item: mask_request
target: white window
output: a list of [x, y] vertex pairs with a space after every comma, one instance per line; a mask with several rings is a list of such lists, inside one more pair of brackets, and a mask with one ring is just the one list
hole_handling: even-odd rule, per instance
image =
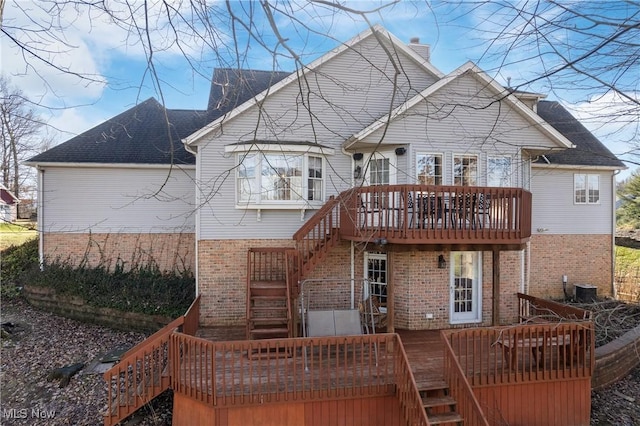
[[453, 184], [457, 186], [473, 186], [477, 185], [477, 156], [471, 155], [455, 155], [453, 159], [453, 174], [454, 180]]
[[487, 186], [492, 187], [510, 187], [512, 184], [512, 175], [511, 158], [507, 156], [498, 156], [494, 157], [488, 157], [487, 162]]
[[574, 202], [577, 204], [599, 204], [599, 175], [591, 174], [574, 174]]
[[417, 154], [416, 170], [417, 180], [417, 184], [428, 185], [442, 185], [442, 155], [436, 154]]
[[282, 205], [293, 204], [297, 205], [314, 201], [321, 203], [324, 201], [324, 173], [325, 165], [323, 157], [309, 153], [255, 152], [244, 152], [237, 155], [237, 162], [236, 183], [238, 204], [246, 206], [253, 205]]
[[380, 158], [376, 159], [372, 158], [369, 165], [370, 169], [370, 185], [385, 185], [389, 184], [390, 180], [390, 163], [389, 158]]

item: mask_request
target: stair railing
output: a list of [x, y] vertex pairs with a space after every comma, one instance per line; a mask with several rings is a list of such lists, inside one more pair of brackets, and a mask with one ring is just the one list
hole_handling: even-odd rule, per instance
[[394, 358], [395, 364], [394, 368], [395, 376], [395, 381], [397, 388], [396, 392], [401, 411], [403, 412], [403, 417], [408, 425], [422, 425], [426, 426], [430, 425], [425, 409], [424, 409], [417, 385], [407, 357], [406, 352], [399, 336], [396, 333], [394, 340], [394, 348], [395, 353]]
[[183, 333], [194, 336], [198, 329], [200, 302], [200, 295], [194, 299], [185, 315], [177, 318], [125, 353], [117, 364], [104, 373], [103, 377], [107, 384], [107, 399], [108, 403], [107, 410], [104, 414], [104, 425], [108, 426], [116, 424], [133, 413], [152, 400], [171, 386], [171, 370], [169, 342], [170, 336], [173, 332], [181, 329]]
[[296, 248], [299, 254], [301, 266], [299, 280], [304, 279], [330, 249], [339, 242], [340, 218], [342, 194], [337, 197], [333, 196], [292, 236], [296, 243]]
[[444, 377], [450, 389], [451, 395], [456, 401], [459, 412], [463, 418], [465, 426], [490, 426], [490, 425], [480, 404], [475, 395], [449, 340], [443, 331], [441, 334], [444, 345]]
[[107, 384], [107, 410], [104, 414], [104, 426], [115, 425], [171, 387], [171, 369], [169, 344], [171, 334], [184, 324], [184, 315], [176, 319], [124, 354], [122, 359], [102, 376]]

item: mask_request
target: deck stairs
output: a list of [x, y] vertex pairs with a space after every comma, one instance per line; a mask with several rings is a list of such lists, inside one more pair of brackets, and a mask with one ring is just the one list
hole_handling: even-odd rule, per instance
[[[296, 257], [293, 249], [283, 248], [252, 248], [248, 250], [247, 273], [247, 339], [252, 340], [293, 337], [293, 329], [291, 280], [295, 278], [297, 270], [294, 266]], [[261, 356], [266, 354], [254, 353]]]
[[438, 380], [432, 382], [419, 384], [418, 388], [430, 425], [454, 425], [461, 426], [465, 423], [462, 417], [456, 410], [457, 402], [450, 394], [448, 384], [443, 380]]

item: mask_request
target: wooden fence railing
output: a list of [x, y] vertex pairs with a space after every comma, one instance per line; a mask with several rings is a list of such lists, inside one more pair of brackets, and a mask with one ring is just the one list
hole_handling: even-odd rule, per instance
[[594, 328], [590, 321], [551, 323], [446, 331], [446, 337], [463, 371], [472, 387], [509, 383], [562, 380], [573, 378], [591, 378], [594, 367]]
[[104, 417], [104, 425], [108, 426], [116, 424], [133, 413], [169, 388], [171, 384], [169, 337], [173, 332], [182, 329], [183, 333], [194, 336], [198, 329], [200, 298], [199, 295], [192, 303], [185, 315], [177, 318], [125, 353], [117, 364], [104, 373], [103, 377], [107, 384], [107, 397], [108, 405]]
[[302, 281], [308, 274], [329, 250], [339, 242], [340, 213], [341, 212], [341, 195], [337, 197], [331, 197], [293, 236], [299, 256], [301, 268], [298, 279]]
[[386, 238], [388, 242], [399, 243], [443, 244], [450, 243], [499, 244], [523, 244], [531, 235], [531, 193], [521, 188], [414, 185], [382, 185], [355, 188], [340, 195], [342, 200], [341, 236], [348, 239], [368, 240], [374, 238]]
[[444, 331], [441, 338], [444, 342], [444, 376], [445, 380], [449, 386], [451, 395], [457, 402], [456, 408], [464, 420], [465, 426], [488, 426], [490, 425], [472, 389], [470, 384]]
[[104, 425], [108, 426], [116, 424], [136, 411], [164, 391], [169, 388], [171, 384], [169, 355], [169, 336], [185, 322], [182, 315], [124, 354], [122, 359], [102, 376], [107, 384], [107, 408], [104, 414]]
[[[171, 337], [173, 384], [174, 391], [213, 407], [223, 407], [282, 402], [297, 402], [341, 398], [363, 398], [373, 396], [396, 395], [409, 424], [416, 425], [429, 425], [405, 354], [399, 337], [394, 334], [380, 334], [318, 338], [303, 338], [221, 342], [214, 342], [174, 332]], [[269, 353], [264, 357], [247, 357], [248, 353]]]
[[416, 426], [422, 425], [427, 426], [430, 424], [419, 393], [406, 353], [402, 344], [395, 344], [393, 348], [395, 352], [394, 356], [395, 364], [395, 381], [397, 388], [397, 396], [400, 407], [407, 425]]
[[592, 316], [591, 311], [549, 300], [539, 298], [521, 293], [517, 293], [519, 304], [519, 318], [521, 322], [557, 322], [565, 320], [573, 321], [580, 320], [590, 320]]

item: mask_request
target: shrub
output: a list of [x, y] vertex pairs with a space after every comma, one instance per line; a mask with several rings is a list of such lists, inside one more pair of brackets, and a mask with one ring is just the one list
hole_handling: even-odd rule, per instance
[[25, 284], [24, 280], [28, 273], [33, 271], [37, 271], [39, 263], [38, 250], [38, 239], [32, 239], [20, 245], [12, 246], [0, 252], [0, 293], [2, 297], [15, 297], [19, 293], [18, 288]]
[[29, 279], [29, 284], [53, 289], [60, 294], [80, 297], [92, 306], [110, 308], [146, 314], [176, 317], [184, 314], [195, 297], [195, 280], [190, 272], [176, 273], [163, 273], [157, 268], [152, 266], [136, 268], [127, 272], [118, 266], [112, 273], [102, 266], [92, 267], [75, 267], [63, 262], [47, 264], [43, 271], [32, 274]]
[[154, 266], [141, 266], [126, 272], [120, 263], [112, 273], [102, 266], [92, 267], [85, 266], [76, 267], [61, 261], [48, 263], [42, 272], [39, 267], [38, 240], [34, 239], [18, 246], [13, 246], [0, 252], [0, 291], [2, 297], [14, 297], [19, 295], [19, 288], [26, 284], [54, 289], [59, 294], [80, 297], [93, 306], [111, 308], [138, 313], [176, 317], [184, 314], [195, 297], [195, 280], [190, 271], [175, 273], [164, 273]]

